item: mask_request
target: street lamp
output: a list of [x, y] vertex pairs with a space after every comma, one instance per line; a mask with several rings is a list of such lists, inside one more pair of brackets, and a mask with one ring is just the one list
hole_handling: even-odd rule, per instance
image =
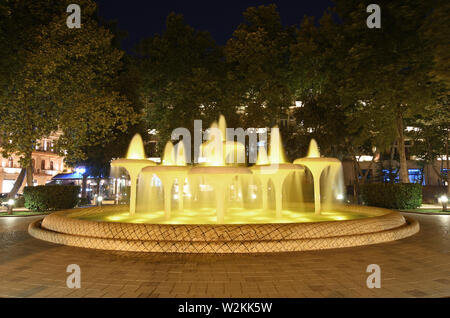
[[12, 213], [13, 207], [15, 204], [15, 200], [13, 199], [9, 199], [7, 202], [7, 204], [8, 208], [7, 206], [8, 213]]
[[97, 204], [98, 206], [102, 206], [103, 198], [102, 196], [98, 196], [97, 199]]
[[442, 195], [438, 200], [440, 204], [441, 203], [443, 207], [443, 212], [447, 212], [448, 197], [446, 195]]

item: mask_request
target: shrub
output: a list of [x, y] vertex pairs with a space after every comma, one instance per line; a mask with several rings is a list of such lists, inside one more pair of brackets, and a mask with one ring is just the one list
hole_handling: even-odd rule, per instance
[[64, 185], [53, 185], [50, 186], [25, 187], [24, 191], [25, 203], [25, 207], [33, 211], [38, 211], [40, 212], [54, 210], [73, 209], [77, 204], [79, 199], [80, 186]]
[[392, 209], [414, 209], [420, 207], [422, 204], [422, 186], [418, 184], [383, 183], [374, 183], [370, 184], [365, 184], [361, 186], [361, 197], [365, 205]]

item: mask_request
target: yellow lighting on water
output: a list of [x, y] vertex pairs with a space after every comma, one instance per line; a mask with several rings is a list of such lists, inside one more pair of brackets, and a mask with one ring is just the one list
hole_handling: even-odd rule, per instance
[[310, 145], [308, 152], [307, 158], [320, 158], [320, 153], [318, 145], [315, 139], [312, 139]]
[[126, 219], [126, 217], [120, 216], [109, 216], [111, 217], [106, 217], [107, 220], [114, 221], [120, 221]]
[[127, 154], [127, 159], [141, 160], [145, 160], [146, 159], [143, 142], [142, 137], [138, 134], [136, 134], [133, 138], [130, 144]]
[[[317, 222], [334, 221], [336, 222], [370, 217], [362, 213], [357, 213], [333, 211], [327, 211], [320, 215], [315, 215], [314, 212], [307, 212], [295, 209], [283, 210], [282, 217], [277, 218], [273, 210], [252, 209], [240, 208], [230, 208], [225, 216], [225, 224], [254, 224], [287, 223], [300, 223]], [[138, 224], [217, 224], [216, 210], [213, 208], [200, 208], [198, 209], [187, 209], [183, 211], [174, 211], [170, 220], [165, 219], [165, 214], [163, 210], [143, 213], [138, 213], [134, 216], [130, 216], [126, 213], [122, 213], [91, 216], [89, 219], [95, 219], [99, 221], [131, 223]]]

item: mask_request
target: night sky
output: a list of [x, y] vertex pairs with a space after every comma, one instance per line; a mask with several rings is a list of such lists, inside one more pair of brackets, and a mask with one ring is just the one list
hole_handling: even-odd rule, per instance
[[284, 25], [299, 25], [305, 15], [320, 17], [327, 8], [333, 6], [333, 2], [329, 0], [274, 0], [270, 1], [256, 0], [164, 0], [160, 1], [148, 0], [97, 0], [99, 7], [100, 16], [107, 20], [117, 20], [120, 29], [129, 33], [127, 38], [122, 44], [124, 49], [130, 52], [141, 39], [160, 33], [164, 30], [166, 17], [171, 12], [183, 14], [187, 23], [197, 29], [211, 32], [218, 44], [224, 45], [238, 25], [244, 20], [242, 14], [247, 7], [275, 3], [281, 16]]

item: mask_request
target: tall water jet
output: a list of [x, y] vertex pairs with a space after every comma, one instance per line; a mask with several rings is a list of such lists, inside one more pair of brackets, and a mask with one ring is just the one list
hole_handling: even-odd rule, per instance
[[143, 140], [140, 134], [136, 134], [132, 139], [129, 146], [126, 159], [137, 160], [142, 160], [146, 159]]
[[181, 141], [177, 144], [176, 149], [176, 166], [185, 166], [187, 165], [187, 161], [185, 148], [184, 143], [185, 142]]
[[268, 189], [269, 181], [272, 181], [273, 185], [273, 190], [275, 194], [275, 209], [277, 218], [282, 218], [283, 200], [283, 185], [286, 178], [290, 173], [301, 170], [303, 169], [291, 163], [286, 163], [284, 150], [282, 144], [280, 132], [278, 127], [274, 127], [271, 131], [269, 153], [268, 157], [265, 148], [260, 148], [260, 153], [258, 157], [258, 161], [256, 165], [252, 167], [253, 173], [259, 177], [261, 184], [262, 202], [262, 206], [265, 211], [268, 207]]
[[282, 164], [286, 163], [285, 158], [285, 154], [279, 129], [276, 125], [271, 131], [270, 143], [269, 152], [269, 160], [271, 164]]
[[321, 196], [320, 181], [322, 173], [326, 168], [336, 169], [336, 167], [340, 167], [342, 163], [338, 160], [333, 158], [321, 158], [317, 143], [313, 138], [309, 146], [308, 157], [295, 160], [293, 164], [301, 165], [307, 167], [310, 171], [313, 177], [314, 189], [314, 196], [315, 214], [320, 216], [321, 212]]
[[[251, 171], [245, 167], [240, 167], [236, 165], [227, 165], [227, 161], [234, 163], [245, 155], [245, 147], [241, 144], [226, 140], [226, 130], [227, 130], [225, 118], [221, 116], [218, 123], [214, 122], [209, 131], [209, 141], [201, 145], [200, 152], [206, 163], [202, 166], [192, 168], [189, 172], [189, 177], [203, 176], [210, 185], [214, 188], [216, 203], [216, 211], [217, 223], [221, 224], [224, 223], [225, 215], [227, 211], [228, 207], [226, 203], [226, 198], [232, 183], [238, 178], [244, 175], [251, 175]], [[229, 160], [231, 155], [233, 160]]]
[[227, 125], [225, 117], [222, 114], [219, 119], [218, 125], [218, 129], [219, 129], [221, 134], [221, 138], [222, 142], [225, 142], [227, 139]]
[[307, 158], [320, 158], [320, 151], [317, 143], [315, 139], [312, 139], [310, 143], [308, 151]]
[[143, 141], [141, 136], [138, 134], [133, 137], [133, 138], [129, 146], [126, 159], [121, 159], [112, 161], [111, 166], [114, 167], [121, 167], [126, 169], [130, 177], [131, 188], [130, 191], [130, 215], [134, 215], [136, 212], [136, 205], [137, 183], [138, 178], [143, 168], [150, 166], [154, 166], [157, 164], [152, 161], [146, 159]]
[[200, 150], [203, 159], [205, 164], [209, 166], [224, 166], [225, 164], [224, 142], [224, 138], [222, 132], [219, 128], [217, 122], [214, 122], [209, 129], [208, 134], [209, 141], [201, 145]]
[[162, 165], [165, 166], [174, 166], [175, 164], [175, 156], [174, 147], [172, 143], [173, 142], [168, 142], [165, 147], [163, 155]]

